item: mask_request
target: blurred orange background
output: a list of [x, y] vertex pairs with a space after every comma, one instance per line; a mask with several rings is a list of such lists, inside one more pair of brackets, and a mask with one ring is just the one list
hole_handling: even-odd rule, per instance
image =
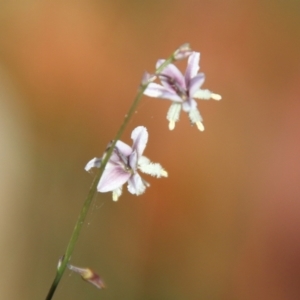
[[[147, 126], [150, 136], [145, 155], [164, 166], [169, 173], [169, 178], [158, 180], [144, 176], [152, 185], [143, 196], [131, 196], [125, 189], [118, 203], [111, 202], [111, 193], [97, 195], [72, 258], [73, 265], [95, 269], [102, 276], [108, 288], [100, 291], [67, 271], [53, 299], [160, 299], [281, 300], [300, 299], [300, 101], [300, 2], [293, 0], [255, 1], [251, 0], [121, 1], [52, 1], [0, 1], [0, 125], [1, 147], [0, 196], [1, 206], [0, 225], [1, 299], [44, 299], [53, 280], [58, 259], [64, 252], [92, 179], [83, 169], [88, 160], [102, 154], [108, 142], [114, 137], [135, 95], [144, 71], [153, 72], [157, 59], [165, 58], [183, 43], [189, 42], [194, 50], [201, 52], [201, 71], [207, 75], [204, 87], [224, 96], [222, 102], [198, 101], [206, 130], [202, 133], [190, 125], [186, 113], [171, 133], [165, 118], [170, 102], [144, 97], [121, 140], [130, 144], [131, 130], [139, 125]], [[178, 66], [184, 68], [186, 62], [180, 62]]]

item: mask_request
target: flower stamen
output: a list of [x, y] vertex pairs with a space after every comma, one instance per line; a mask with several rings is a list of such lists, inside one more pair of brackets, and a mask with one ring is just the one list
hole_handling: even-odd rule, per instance
[[201, 131], [204, 131], [204, 126], [202, 122], [202, 118], [197, 108], [193, 108], [195, 109], [190, 110], [189, 115], [190, 120], [192, 124], [196, 124], [197, 128]]
[[222, 99], [222, 96], [218, 94], [212, 93], [211, 96], [211, 98], [217, 101], [218, 101]]
[[205, 129], [203, 124], [199, 121], [197, 122], [196, 123], [197, 128], [201, 131], [205, 131], [203, 130]]
[[175, 121], [176, 123], [179, 119], [180, 114], [181, 110], [181, 104], [179, 103], [173, 103], [170, 107], [167, 114], [167, 119], [169, 122], [169, 130], [173, 130], [175, 127]]

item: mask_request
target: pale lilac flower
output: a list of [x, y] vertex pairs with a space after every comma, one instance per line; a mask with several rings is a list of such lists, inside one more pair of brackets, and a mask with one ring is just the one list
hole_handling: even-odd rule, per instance
[[[189, 114], [189, 117], [192, 124], [196, 124], [199, 130], [203, 132], [204, 128], [202, 121], [203, 120], [197, 107], [197, 103], [194, 98], [198, 99], [209, 100], [209, 99], [220, 100], [221, 96], [217, 94], [213, 93], [208, 90], [204, 90], [200, 89], [205, 79], [204, 73], [198, 73], [199, 67], [200, 53], [196, 52], [192, 52], [188, 59], [188, 63], [184, 76], [174, 64], [169, 64], [158, 76], [162, 84], [162, 85], [153, 82], [149, 84], [144, 94], [151, 97], [167, 99], [171, 100], [173, 102], [167, 114], [167, 118], [169, 121], [169, 129], [172, 130], [175, 128], [175, 124], [179, 119], [181, 109]], [[166, 60], [158, 60], [156, 67], [157, 68]]]
[[[132, 194], [138, 195], [142, 194], [149, 185], [139, 174], [138, 170], [144, 173], [154, 176], [158, 178], [163, 177], [167, 177], [168, 173], [164, 170], [160, 164], [151, 162], [148, 158], [142, 155], [145, 149], [148, 139], [148, 133], [146, 128], [142, 126], [138, 126], [132, 132], [131, 137], [133, 141], [132, 147], [129, 146], [121, 141], [117, 141], [115, 148], [107, 164], [97, 187], [98, 192], [107, 192], [112, 191], [113, 195], [113, 200], [117, 201], [122, 192], [122, 188], [124, 183], [128, 182], [128, 191]], [[102, 159], [98, 158], [94, 158], [86, 165], [85, 170], [89, 172], [91, 168], [95, 167], [99, 168], [101, 164]]]

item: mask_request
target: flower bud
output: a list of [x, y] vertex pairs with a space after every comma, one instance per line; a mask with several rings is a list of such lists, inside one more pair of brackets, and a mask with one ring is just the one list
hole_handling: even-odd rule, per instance
[[81, 275], [82, 279], [92, 284], [98, 288], [100, 289], [105, 288], [105, 285], [103, 281], [99, 275], [92, 270], [88, 268], [81, 268], [68, 264], [68, 268], [72, 271]]
[[192, 49], [190, 47], [189, 43], [186, 43], [181, 46], [174, 52], [173, 56], [175, 60], [180, 60], [184, 59], [188, 57], [192, 54]]
[[143, 86], [150, 83], [151, 82], [152, 82], [156, 79], [156, 75], [152, 75], [147, 72], [146, 71], [143, 75], [141, 83], [142, 87]]

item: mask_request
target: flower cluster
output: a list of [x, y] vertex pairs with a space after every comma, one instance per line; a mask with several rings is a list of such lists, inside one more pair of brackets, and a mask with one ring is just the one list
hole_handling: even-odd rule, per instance
[[[119, 140], [119, 138], [128, 124], [143, 94], [150, 97], [167, 99], [172, 102], [166, 117], [169, 121], [169, 129], [173, 130], [182, 110], [188, 113], [191, 123], [196, 125], [200, 131], [204, 131], [203, 120], [197, 107], [196, 99], [210, 100], [208, 99], [220, 100], [221, 96], [205, 89], [201, 89], [205, 77], [203, 73], [198, 73], [199, 67], [200, 53], [192, 51], [188, 43], [179, 47], [167, 60], [161, 59], [156, 62], [156, 70], [154, 74], [145, 73], [143, 77], [137, 94], [118, 132], [114, 141], [109, 144], [107, 149], [101, 158], [94, 158], [87, 163], [85, 170], [90, 172], [92, 168], [100, 168], [94, 180], [80, 214], [73, 232], [65, 254], [59, 261], [55, 278], [46, 299], [51, 299], [65, 269], [68, 268], [72, 271], [79, 274], [83, 279], [100, 289], [104, 288], [105, 284], [100, 276], [90, 268], [80, 268], [69, 264], [74, 248], [96, 190], [101, 193], [112, 192], [112, 199], [116, 202], [122, 193], [123, 185], [127, 183], [127, 187], [129, 192], [134, 195], [142, 195], [150, 184], [142, 178], [139, 173], [140, 172], [159, 178], [168, 176], [168, 174], [160, 164], [151, 162], [147, 157], [143, 155], [145, 149], [148, 141], [148, 130], [143, 126], [138, 126], [132, 132], [131, 137], [133, 141], [132, 147]], [[188, 58], [187, 68], [184, 74], [172, 63], [175, 61], [182, 60]], [[160, 80], [161, 84], [155, 83], [156, 78]]]
[[[173, 130], [182, 110], [188, 113], [191, 123], [196, 125], [200, 131], [204, 131], [203, 120], [197, 107], [196, 99], [210, 100], [208, 99], [220, 100], [221, 96], [201, 87], [205, 79], [204, 73], [198, 73], [199, 67], [200, 53], [192, 51], [188, 44], [184, 44], [173, 53], [173, 61], [188, 58], [187, 67], [184, 76], [174, 64], [162, 59], [158, 60], [156, 64], [156, 73], [152, 75], [145, 73], [140, 86], [144, 87], [144, 94], [151, 97], [166, 99], [173, 101], [167, 115], [169, 122], [169, 129]], [[121, 141], [117, 141], [96, 189], [100, 192], [112, 192], [112, 198], [116, 202], [122, 193], [123, 184], [128, 183], [128, 191], [132, 194], [141, 195], [150, 184], [139, 175], [138, 171], [157, 177], [167, 177], [168, 173], [164, 170], [160, 164], [151, 162], [148, 158], [143, 155], [148, 139], [148, 133], [146, 127], [140, 126], [132, 131], [131, 137], [133, 141], [132, 147]], [[99, 168], [106, 154], [101, 158], [95, 158], [88, 162], [85, 168], [86, 171], [90, 171], [93, 167]], [[157, 77], [161, 80], [161, 85], [154, 82]]]
[[[199, 130], [203, 132], [204, 128], [202, 121], [203, 120], [197, 107], [197, 102], [193, 99], [197, 99], [210, 100], [208, 99], [220, 100], [221, 96], [206, 89], [204, 90], [200, 88], [204, 82], [205, 78], [204, 73], [198, 73], [199, 67], [200, 53], [196, 52], [192, 52], [188, 59], [188, 63], [184, 76], [174, 64], [170, 64], [166, 67], [158, 75], [162, 85], [152, 82], [150, 82], [147, 88], [144, 92], [146, 96], [171, 100], [172, 104], [167, 114], [167, 118], [169, 121], [169, 129], [172, 130], [175, 128], [175, 122], [179, 121], [180, 112], [182, 110], [188, 113], [192, 124], [196, 124]], [[161, 59], [157, 61], [156, 68], [159, 68], [166, 60]]]

